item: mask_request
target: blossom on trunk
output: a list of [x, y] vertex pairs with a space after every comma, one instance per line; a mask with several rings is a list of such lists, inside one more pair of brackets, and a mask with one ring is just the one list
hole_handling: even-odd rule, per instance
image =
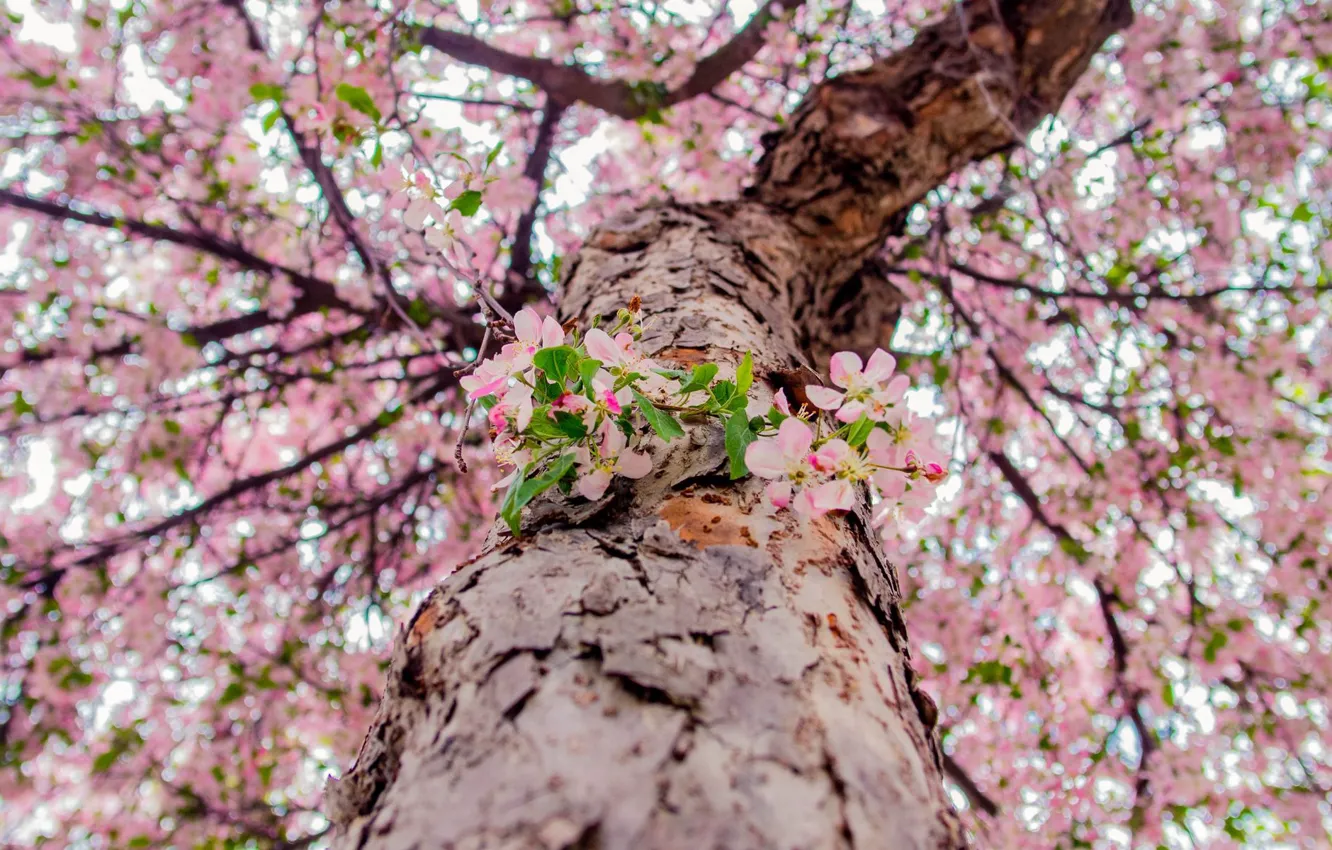
[[505, 345], [501, 353], [514, 364], [516, 369], [525, 369], [530, 365], [535, 354], [543, 347], [552, 347], [564, 345], [564, 331], [556, 320], [550, 316], [542, 317], [530, 308], [524, 308], [514, 315], [513, 322], [516, 341]]
[[844, 390], [840, 391], [815, 385], [806, 387], [806, 394], [816, 407], [835, 413], [839, 421], [852, 422], [867, 414], [876, 421], [883, 421], [889, 414], [889, 410], [900, 402], [909, 386], [909, 378], [904, 375], [893, 376], [896, 364], [895, 358], [881, 349], [876, 349], [867, 364], [863, 364], [859, 356], [852, 352], [839, 352], [831, 357], [830, 372], [832, 382]]
[[775, 436], [760, 438], [746, 448], [745, 462], [751, 473], [771, 481], [766, 487], [768, 496], [776, 507], [783, 508], [791, 503], [794, 487], [801, 487], [815, 480], [818, 474], [812, 464], [810, 451], [814, 438], [814, 432], [807, 424], [795, 417], [783, 419]]
[[576, 489], [580, 496], [593, 501], [601, 498], [609, 486], [614, 475], [618, 474], [633, 479], [641, 478], [651, 470], [651, 461], [646, 453], [627, 449], [627, 438], [617, 425], [607, 420], [602, 426], [603, 430], [595, 455], [585, 447], [580, 446], [576, 453], [577, 463], [580, 473], [577, 480]]

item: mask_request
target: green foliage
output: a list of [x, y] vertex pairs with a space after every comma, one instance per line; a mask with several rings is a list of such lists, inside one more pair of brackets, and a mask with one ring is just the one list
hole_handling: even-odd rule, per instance
[[383, 115], [365, 89], [345, 83], [339, 83], [335, 90], [335, 97], [354, 110], [367, 116], [378, 125]]

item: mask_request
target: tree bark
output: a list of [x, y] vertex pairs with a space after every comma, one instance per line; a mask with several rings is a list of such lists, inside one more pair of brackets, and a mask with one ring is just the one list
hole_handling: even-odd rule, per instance
[[[719, 426], [692, 422], [688, 439], [652, 444], [655, 472], [638, 483], [622, 479], [604, 499], [588, 505], [554, 498], [530, 510], [518, 540], [496, 530], [487, 552], [458, 571], [429, 597], [397, 646], [387, 697], [353, 771], [328, 794], [327, 813], [345, 829], [345, 847], [847, 848], [964, 846], [958, 823], [943, 795], [938, 745], [917, 709], [894, 575], [861, 513], [803, 523], [794, 512], [770, 513], [756, 481], [729, 482]], [[696, 208], [657, 207], [610, 222], [588, 242], [565, 288], [564, 311], [582, 320], [613, 312], [638, 294], [650, 319], [644, 349], [679, 364], [708, 359], [734, 365], [745, 350], [755, 353], [756, 373], [797, 385], [801, 354], [786, 282], [795, 279], [803, 261], [786, 226], [758, 204]]]
[[[620, 848], [640, 850], [728, 848], [957, 848], [967, 841], [944, 793], [933, 706], [913, 682], [895, 572], [867, 525], [867, 503], [850, 515], [805, 521], [792, 512], [770, 513], [753, 478], [731, 483], [719, 426], [687, 422], [688, 438], [651, 445], [655, 472], [638, 482], [619, 479], [603, 499], [591, 504], [554, 495], [528, 507], [519, 539], [496, 528], [484, 551], [431, 594], [397, 642], [382, 706], [351, 771], [328, 788], [324, 807], [344, 848]], [[961, 6], [898, 55], [816, 88], [782, 134], [769, 140], [753, 191], [743, 201], [692, 207], [656, 206], [607, 222], [569, 263], [560, 316], [586, 322], [641, 296], [649, 323], [642, 349], [665, 361], [735, 364], [747, 350], [755, 356], [760, 411], [779, 385], [799, 399], [811, 360], [834, 347], [869, 348], [889, 335], [901, 302], [867, 261], [913, 202], [960, 164], [1010, 144], [1061, 99], [1105, 37], [1128, 21], [1125, 0], [979, 1]]]

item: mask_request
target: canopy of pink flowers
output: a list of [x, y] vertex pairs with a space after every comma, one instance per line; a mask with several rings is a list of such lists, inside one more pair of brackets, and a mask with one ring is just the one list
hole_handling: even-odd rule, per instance
[[[658, 109], [652, 102], [747, 25], [752, 4], [697, 0], [639, 4], [562, 0], [85, 3], [9, 3], [0, 22], [0, 707], [0, 844], [277, 847], [318, 838], [328, 827], [317, 811], [321, 777], [346, 765], [372, 715], [395, 620], [474, 549], [491, 520], [495, 464], [479, 428], [461, 443], [467, 476], [451, 460], [469, 398], [454, 373], [474, 360], [486, 334], [475, 286], [493, 280], [507, 311], [544, 299], [583, 236], [609, 213], [667, 197], [690, 202], [737, 195], [760, 146], [813, 83], [902, 46], [944, 3], [815, 0], [779, 3], [755, 55], [711, 93]], [[1107, 43], [1064, 107], [1007, 154], [962, 169], [921, 202], [881, 258], [908, 301], [898, 332], [864, 363], [840, 354], [816, 403], [840, 426], [865, 416], [882, 423], [862, 454], [787, 417], [746, 452], [776, 501], [815, 511], [844, 506], [848, 487], [891, 466], [913, 470], [881, 515], [903, 583], [915, 664], [938, 704], [949, 786], [982, 847], [1328, 846], [1332, 669], [1331, 419], [1332, 26], [1327, 4], [1289, 0], [1140, 0], [1135, 25]], [[580, 103], [558, 108], [529, 80], [489, 70], [476, 44], [585, 68], [592, 79], [633, 82], [638, 121]], [[605, 442], [614, 475], [637, 472], [632, 448]], [[520, 394], [489, 413], [516, 425], [527, 409]], [[545, 323], [519, 329], [519, 345], [547, 344]], [[577, 486], [589, 497], [602, 486], [590, 465]], [[595, 357], [631, 356], [611, 337]]]

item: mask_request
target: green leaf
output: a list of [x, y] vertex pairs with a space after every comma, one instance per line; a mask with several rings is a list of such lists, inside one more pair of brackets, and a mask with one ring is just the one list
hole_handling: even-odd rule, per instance
[[374, 122], [378, 123], [382, 117], [381, 113], [370, 96], [365, 89], [345, 83], [339, 83], [335, 90], [335, 96], [354, 110], [370, 117]]
[[408, 304], [406, 312], [411, 320], [417, 324], [423, 326], [427, 325], [431, 322], [432, 314], [430, 308], [424, 299], [420, 298], [415, 298]]
[[468, 190], [463, 192], [450, 203], [450, 209], [459, 211], [464, 217], [469, 217], [475, 214], [479, 209], [481, 204], [482, 196], [481, 192], [474, 190]]
[[174, 420], [170, 419], [165, 419], [163, 422], [163, 427], [166, 432], [170, 434], [177, 435], [181, 433], [182, 429], [180, 424]]
[[868, 437], [875, 427], [875, 423], [866, 415], [861, 415], [863, 416], [850, 426], [846, 440], [851, 447], [857, 447], [865, 443]]
[[283, 114], [280, 109], [273, 108], [266, 114], [261, 123], [262, 130], [266, 133], [271, 131]]
[[504, 142], [501, 140], [493, 147], [486, 157], [485, 164], [487, 168], [494, 162], [504, 147]]
[[388, 427], [394, 424], [403, 417], [406, 411], [405, 406], [400, 406], [392, 410], [387, 410], [380, 413], [375, 420], [376, 424], [382, 427]]
[[92, 765], [92, 771], [95, 775], [107, 772], [114, 764], [121, 752], [117, 747], [112, 746], [112, 748], [98, 756], [94, 761]]
[[524, 475], [525, 469], [519, 469], [510, 483], [500, 507], [500, 515], [506, 523], [515, 537], [519, 534], [519, 520], [521, 512], [521, 506], [517, 504], [518, 495], [525, 481]]
[[528, 432], [543, 440], [562, 440], [566, 435], [550, 417], [550, 408], [544, 405], [535, 409], [527, 429]]
[[544, 473], [537, 477], [526, 480], [520, 489], [518, 497], [519, 508], [523, 507], [534, 498], [554, 485], [566, 475], [573, 467], [575, 463], [575, 455], [571, 453], [560, 456]]
[[267, 83], [256, 83], [250, 87], [250, 94], [256, 101], [261, 102], [269, 100], [275, 101], [281, 103], [285, 98], [285, 91], [282, 87], [275, 84]]
[[533, 356], [533, 364], [546, 375], [551, 382], [562, 388], [575, 369], [578, 358], [576, 350], [569, 346], [564, 345], [541, 349]]
[[706, 389], [720, 369], [715, 363], [705, 363], [694, 367], [688, 378], [679, 390], [679, 395], [686, 395], [690, 393]]
[[57, 75], [42, 75], [30, 70], [13, 75], [17, 79], [27, 82], [35, 89], [44, 89], [55, 85], [58, 81]]
[[598, 360], [590, 358], [580, 361], [577, 368], [582, 382], [584, 392], [587, 393], [591, 391], [593, 379], [601, 368], [603, 364]]
[[578, 440], [586, 436], [588, 432], [586, 426], [581, 418], [564, 411], [558, 411], [555, 415], [556, 427], [566, 436]]
[[15, 398], [12, 403], [11, 408], [15, 416], [22, 416], [27, 413], [35, 412], [36, 408], [26, 400], [22, 391], [15, 393]]
[[1130, 442], [1135, 442], [1141, 438], [1142, 434], [1142, 429], [1140, 423], [1135, 419], [1129, 419], [1123, 423], [1123, 427], [1125, 439]]
[[571, 453], [561, 456], [537, 478], [525, 479], [526, 470], [519, 473], [512, 482], [501, 507], [501, 515], [515, 536], [519, 535], [519, 522], [522, 509], [537, 496], [559, 482], [574, 466], [575, 456]]
[[685, 432], [673, 415], [667, 411], [661, 410], [654, 406], [652, 402], [634, 388], [632, 392], [635, 404], [643, 414], [649, 425], [657, 435], [668, 442], [675, 437], [684, 436]]
[[1085, 563], [1085, 561], [1091, 557], [1091, 553], [1081, 542], [1069, 537], [1060, 538], [1059, 545], [1060, 549], [1080, 563]]
[[245, 693], [245, 688], [241, 683], [232, 681], [227, 687], [218, 699], [218, 706], [225, 706], [234, 702], [242, 698]]
[[964, 683], [977, 683], [987, 685], [1011, 685], [1013, 680], [1013, 672], [1012, 668], [997, 661], [984, 661], [971, 666], [968, 670]]
[[492, 394], [483, 396], [477, 399], [477, 402], [483, 410], [488, 411], [498, 403], [498, 397]]
[[715, 383], [709, 390], [711, 398], [710, 409], [718, 410], [722, 410], [726, 409], [728, 404], [735, 398], [736, 392], [736, 385], [730, 381], [723, 380]]
[[1209, 663], [1214, 663], [1218, 655], [1218, 651], [1226, 646], [1229, 640], [1227, 635], [1221, 630], [1213, 631], [1207, 643], [1203, 649], [1203, 657]]
[[730, 463], [730, 475], [733, 480], [741, 478], [749, 474], [745, 459], [745, 453], [748, 446], [757, 439], [751, 428], [749, 419], [743, 414], [735, 414], [727, 418], [725, 425], [725, 446]]
[[370, 159], [371, 165], [377, 169], [382, 167], [384, 152], [382, 141], [376, 138], [375, 146], [372, 152]]
[[737, 369], [736, 376], [736, 392], [738, 395], [745, 396], [752, 385], [753, 365], [751, 354], [747, 352], [743, 358]]

